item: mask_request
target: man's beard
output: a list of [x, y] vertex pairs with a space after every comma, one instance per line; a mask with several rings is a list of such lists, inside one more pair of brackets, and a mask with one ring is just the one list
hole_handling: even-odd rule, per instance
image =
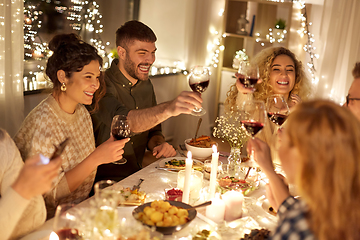
[[124, 64], [124, 68], [127, 73], [133, 78], [137, 80], [141, 80], [144, 81], [148, 79], [148, 75], [142, 78], [143, 77], [139, 74], [137, 74], [137, 67], [135, 63], [131, 60], [127, 53], [126, 54], [126, 58]]

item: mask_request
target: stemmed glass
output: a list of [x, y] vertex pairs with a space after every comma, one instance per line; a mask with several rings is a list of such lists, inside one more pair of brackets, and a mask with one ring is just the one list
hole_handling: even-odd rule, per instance
[[59, 237], [55, 239], [64, 240], [75, 240], [82, 239], [81, 233], [78, 228], [81, 228], [80, 223], [80, 218], [81, 214], [78, 209], [74, 208], [74, 204], [70, 203], [66, 203], [64, 204], [58, 205], [55, 215], [54, 219], [53, 230], [56, 234]]
[[[126, 139], [124, 138], [129, 138], [131, 134], [130, 128], [128, 123], [127, 118], [125, 115], [117, 115], [113, 117], [113, 118], [111, 126], [111, 133], [113, 137], [117, 140]], [[117, 161], [111, 163], [116, 164], [125, 164], [127, 161], [124, 157], [123, 158]]]
[[[202, 93], [206, 90], [209, 84], [210, 78], [209, 68], [208, 67], [200, 66], [196, 66], [192, 68], [191, 72], [188, 77], [189, 81], [189, 85], [191, 89], [195, 92]], [[207, 112], [202, 108], [200, 108], [200, 109], [195, 106], [191, 114], [195, 116], [201, 116], [205, 114]]]
[[260, 77], [259, 69], [257, 65], [252, 65], [248, 62], [244, 61], [241, 61], [239, 65], [238, 73], [242, 76], [239, 77], [239, 81], [243, 84], [245, 88], [254, 88], [256, 84]]
[[282, 95], [278, 94], [274, 94], [267, 98], [266, 105], [267, 117], [268, 115], [269, 120], [273, 122], [280, 127], [284, 123], [288, 116], [290, 112], [288, 105]]
[[[252, 138], [264, 127], [265, 123], [266, 113], [265, 109], [265, 105], [263, 101], [254, 100], [252, 101], [245, 101], [243, 105], [243, 108], [244, 114], [241, 115], [241, 121], [240, 121], [242, 125], [246, 130], [249, 135], [251, 135]], [[252, 149], [251, 151], [250, 158], [254, 164], [254, 153]]]

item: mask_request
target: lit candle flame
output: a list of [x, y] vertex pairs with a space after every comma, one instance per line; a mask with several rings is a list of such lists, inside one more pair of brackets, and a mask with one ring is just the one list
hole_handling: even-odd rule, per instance
[[216, 152], [217, 154], [217, 148], [215, 144], [212, 146], [212, 149], [215, 154]]
[[187, 159], [190, 159], [191, 161], [192, 157], [191, 151], [188, 151], [187, 155]]

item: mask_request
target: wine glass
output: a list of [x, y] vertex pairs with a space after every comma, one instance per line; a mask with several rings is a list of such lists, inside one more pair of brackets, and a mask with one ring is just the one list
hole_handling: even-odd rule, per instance
[[[111, 126], [111, 133], [113, 137], [117, 140], [126, 139], [124, 138], [129, 138], [131, 133], [130, 129], [127, 119], [128, 118], [124, 115], [117, 115], [113, 117], [113, 118]], [[123, 158], [117, 161], [111, 163], [116, 164], [125, 164], [127, 161], [124, 157]]]
[[245, 61], [241, 61], [239, 65], [238, 73], [242, 76], [239, 77], [240, 84], [241, 82], [243, 84], [245, 88], [254, 88], [258, 81], [260, 77], [259, 69], [257, 65], [251, 65], [249, 62]]
[[80, 209], [74, 208], [75, 205], [72, 203], [65, 203], [57, 206], [54, 219], [53, 230], [58, 237], [59, 240], [75, 240], [82, 239], [82, 236], [80, 230], [81, 226], [80, 225], [80, 215], [81, 217]]
[[[195, 92], [202, 93], [206, 90], [209, 84], [210, 78], [209, 68], [208, 67], [200, 66], [196, 66], [192, 68], [191, 72], [188, 77], [189, 81], [189, 85], [191, 89]], [[207, 112], [202, 108], [200, 108], [200, 109], [195, 106], [191, 114], [195, 116], [201, 116], [205, 114]]]
[[[241, 115], [241, 122], [242, 126], [246, 129], [247, 133], [254, 139], [254, 136], [264, 127], [265, 123], [266, 113], [265, 109], [265, 105], [263, 101], [253, 100], [251, 101], [245, 101], [243, 105], [243, 108], [244, 114]], [[254, 165], [254, 154], [253, 150], [251, 150], [250, 159]]]
[[274, 94], [267, 98], [266, 105], [267, 117], [268, 115], [269, 120], [273, 122], [280, 127], [284, 123], [288, 116], [290, 112], [288, 105], [282, 95], [278, 94]]

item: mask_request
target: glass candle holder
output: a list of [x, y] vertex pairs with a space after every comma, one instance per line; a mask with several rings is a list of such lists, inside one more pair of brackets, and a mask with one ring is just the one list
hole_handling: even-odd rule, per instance
[[[203, 173], [199, 171], [193, 170], [192, 169], [191, 175], [191, 179], [189, 180], [190, 184], [190, 197], [189, 195], [190, 202], [195, 203], [200, 197], [200, 192], [202, 188], [203, 184]], [[185, 177], [185, 170], [182, 170], [178, 172], [177, 184], [177, 188], [181, 189], [182, 190], [184, 189]]]

